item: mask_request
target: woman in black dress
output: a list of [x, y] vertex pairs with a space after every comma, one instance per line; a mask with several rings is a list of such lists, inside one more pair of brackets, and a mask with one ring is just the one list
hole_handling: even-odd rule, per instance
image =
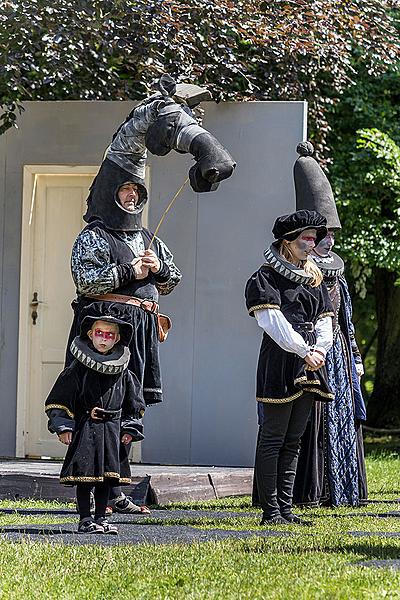
[[259, 404], [260, 431], [257, 446], [255, 472], [255, 483], [263, 513], [262, 524], [304, 523], [301, 519], [292, 513], [292, 497], [301, 437], [305, 429], [314, 400], [329, 401], [334, 397], [327, 383], [325, 364], [326, 353], [332, 344], [332, 306], [320, 271], [308, 258], [311, 251], [326, 234], [326, 219], [315, 211], [302, 210], [277, 218], [272, 232], [276, 240], [264, 253], [266, 261], [248, 281], [245, 292], [247, 309], [264, 331], [259, 357], [257, 372], [257, 400]]

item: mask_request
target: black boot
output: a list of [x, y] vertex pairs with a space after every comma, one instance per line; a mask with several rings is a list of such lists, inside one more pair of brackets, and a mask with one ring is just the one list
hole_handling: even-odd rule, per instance
[[286, 521], [286, 522], [290, 524], [294, 524], [304, 526], [312, 526], [313, 524], [312, 522], [304, 519], [292, 513], [287, 513], [289, 514], [284, 514], [283, 517]]
[[280, 515], [272, 515], [272, 516], [269, 514], [264, 512], [262, 518], [260, 525], [286, 525], [289, 523], [288, 522], [285, 518]]

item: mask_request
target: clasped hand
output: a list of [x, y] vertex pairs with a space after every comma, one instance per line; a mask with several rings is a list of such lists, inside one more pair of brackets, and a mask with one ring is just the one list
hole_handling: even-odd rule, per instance
[[147, 277], [149, 272], [150, 271], [154, 273], [158, 272], [160, 269], [160, 261], [157, 256], [153, 250], [148, 249], [140, 253], [138, 258], [133, 259], [131, 264], [133, 265], [135, 272], [136, 279], [143, 279]]
[[305, 368], [308, 370], [313, 371], [317, 370], [325, 364], [325, 359], [321, 353], [310, 350], [309, 352], [304, 359], [308, 366]]

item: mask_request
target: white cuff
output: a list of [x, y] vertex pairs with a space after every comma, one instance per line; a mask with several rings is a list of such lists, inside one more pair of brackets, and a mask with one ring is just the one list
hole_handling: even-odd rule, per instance
[[356, 371], [358, 376], [360, 377], [364, 375], [364, 368], [362, 363], [356, 363]]

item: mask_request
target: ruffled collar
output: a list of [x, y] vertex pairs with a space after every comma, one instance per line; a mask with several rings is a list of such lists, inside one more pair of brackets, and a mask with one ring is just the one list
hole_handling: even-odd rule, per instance
[[312, 281], [312, 275], [307, 274], [302, 268], [296, 266], [284, 259], [284, 258], [279, 252], [274, 243], [264, 251], [264, 255], [267, 264], [279, 273], [288, 279], [297, 283], [308, 284]]
[[315, 254], [311, 254], [310, 256], [315, 263], [323, 274], [324, 278], [328, 279], [341, 276], [344, 272], [345, 268], [344, 263], [341, 257], [335, 253], [331, 251], [325, 258]]
[[78, 335], [72, 342], [70, 348], [71, 352], [75, 358], [87, 367], [104, 374], [115, 374], [120, 373], [127, 368], [130, 357], [130, 352], [127, 346], [118, 344], [112, 349], [111, 353], [103, 354], [97, 352], [89, 345], [88, 341], [83, 340]]

